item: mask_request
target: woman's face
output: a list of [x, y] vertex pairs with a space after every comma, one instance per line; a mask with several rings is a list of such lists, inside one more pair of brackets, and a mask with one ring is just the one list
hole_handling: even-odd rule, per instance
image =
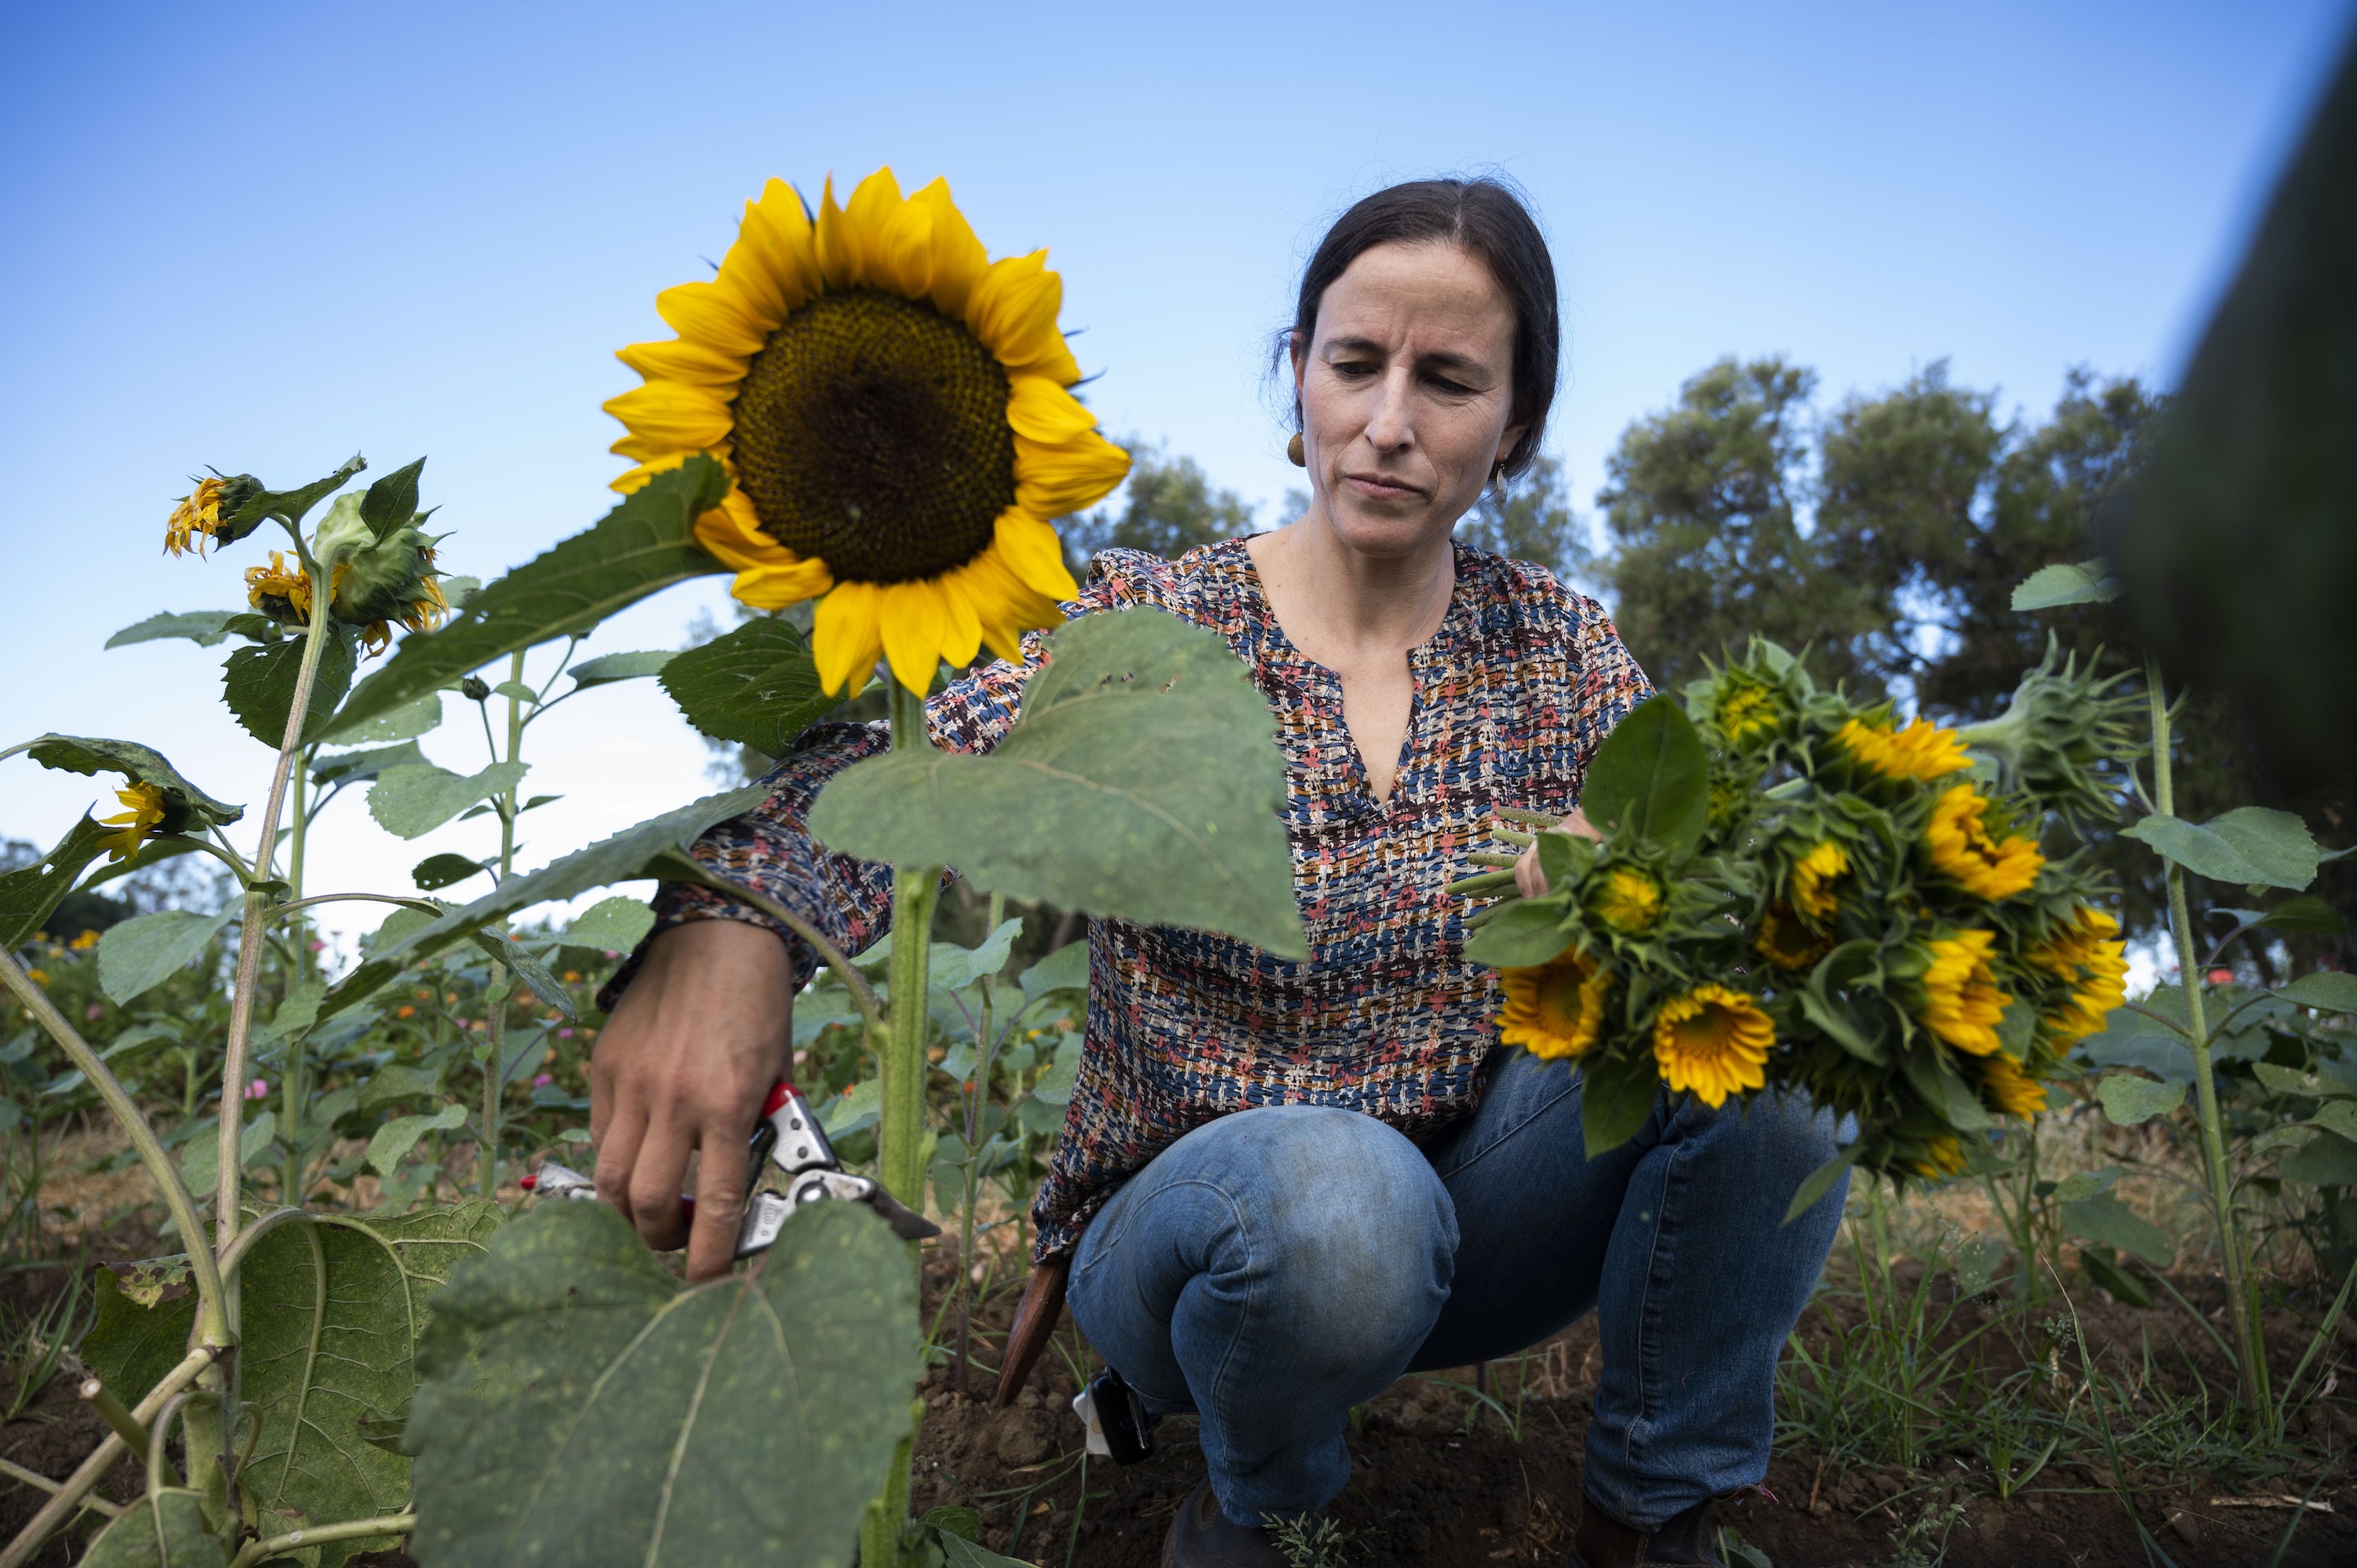
[[1343, 543], [1373, 555], [1405, 555], [1448, 535], [1522, 432], [1510, 424], [1515, 321], [1512, 306], [1483, 263], [1452, 243], [1380, 244], [1361, 253], [1322, 295], [1311, 340], [1293, 345], [1292, 360], [1301, 403], [1306, 463], [1319, 501]]

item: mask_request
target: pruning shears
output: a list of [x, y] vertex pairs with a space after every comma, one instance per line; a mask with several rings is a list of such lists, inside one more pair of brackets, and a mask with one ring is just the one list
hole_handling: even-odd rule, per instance
[[[776, 1241], [789, 1215], [804, 1204], [826, 1199], [864, 1203], [875, 1209], [903, 1240], [924, 1240], [940, 1234], [940, 1227], [905, 1206], [872, 1178], [846, 1172], [805, 1099], [790, 1080], [780, 1079], [772, 1085], [748, 1142], [748, 1202], [734, 1256], [741, 1259], [765, 1251]], [[595, 1180], [555, 1162], [547, 1162], [520, 1184], [544, 1198], [596, 1199]], [[769, 1165], [782, 1175], [783, 1187], [757, 1190]], [[681, 1199], [692, 1220], [695, 1198], [690, 1194]]]

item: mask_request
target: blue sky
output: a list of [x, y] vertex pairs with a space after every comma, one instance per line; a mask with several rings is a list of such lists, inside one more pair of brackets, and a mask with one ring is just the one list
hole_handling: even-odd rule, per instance
[[[259, 800], [270, 759], [218, 703], [218, 650], [160, 643], [101, 654], [106, 635], [156, 610], [230, 606], [260, 540], [203, 564], [158, 554], [164, 512], [205, 464], [294, 484], [362, 449], [380, 471], [423, 454], [452, 570], [493, 576], [601, 513], [615, 429], [597, 405], [633, 382], [611, 350], [662, 332], [651, 299], [725, 251], [743, 200], [773, 174], [814, 188], [889, 162], [909, 186], [943, 173], [993, 253], [1049, 245], [1105, 426], [1168, 442], [1252, 499], [1273, 503], [1292, 482], [1265, 382], [1265, 349], [1323, 220], [1380, 184], [1442, 170], [1502, 169], [1533, 195], [1557, 251], [1570, 342], [1554, 438], [1586, 509], [1617, 434], [1717, 355], [1781, 352], [1819, 369], [1828, 399], [1888, 386], [1937, 358], [2013, 409], [2043, 412], [2071, 365], [2172, 379], [2350, 23], [2345, 3], [2072, 5], [900, 6], [475, 5], [23, 7], [7, 18], [12, 91], [1, 102], [0, 460], [16, 593], [0, 627], [7, 742], [51, 728], [147, 740], [218, 796]], [[567, 796], [537, 816], [529, 865], [704, 790], [702, 748], [644, 682], [567, 705], [539, 745], [532, 788]], [[400, 886], [428, 851], [477, 848], [480, 823], [405, 844], [348, 801], [311, 885]], [[52, 841], [92, 797], [91, 782], [15, 759], [0, 778], [0, 834]], [[718, 590], [687, 588], [621, 617], [591, 650], [670, 646]], [[425, 745], [447, 766], [480, 766], [455, 725]]]

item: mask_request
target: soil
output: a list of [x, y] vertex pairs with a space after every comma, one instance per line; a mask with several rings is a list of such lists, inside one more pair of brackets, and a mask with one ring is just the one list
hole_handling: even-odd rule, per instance
[[[2332, 1511], [2307, 1510], [2281, 1563], [2308, 1568], [2357, 1563], [2357, 1405], [2339, 1391], [2308, 1416], [2309, 1465], [2265, 1480], [2232, 1485], [2208, 1475], [2127, 1477], [2137, 1517], [2168, 1557], [2147, 1557], [2108, 1471], [2087, 1466], [2051, 1467], [2008, 1501], [1952, 1458], [1916, 1472], [1836, 1466], [1813, 1452], [1780, 1452], [1757, 1493], [1721, 1502], [1715, 1517], [1779, 1568], [1876, 1568], [1904, 1561], [1959, 1568], [2140, 1568], [2166, 1560], [2184, 1568], [2242, 1568], [2268, 1562], [2303, 1496]], [[1329, 1511], [1350, 1541], [1329, 1563], [1453, 1568], [1566, 1562], [1580, 1512], [1581, 1449], [1598, 1369], [1592, 1317], [1513, 1364], [1406, 1378], [1370, 1403], [1348, 1437], [1354, 1475]], [[1071, 1366], [1098, 1367], [1069, 1317], [1014, 1409], [996, 1410], [990, 1400], [998, 1333], [1012, 1309], [1011, 1292], [981, 1309], [967, 1394], [957, 1393], [949, 1367], [928, 1373], [915, 1508], [971, 1507], [982, 1515], [981, 1544], [1036, 1564], [1157, 1568], [1165, 1529], [1205, 1472], [1192, 1417], [1172, 1417], [1157, 1427], [1155, 1455], [1132, 1467], [1083, 1458]], [[2142, 1310], [2107, 1301], [2077, 1303], [2089, 1343], [2151, 1353], [2188, 1380], [2222, 1371], [2218, 1351], [2178, 1307]], [[2307, 1342], [2308, 1326], [2286, 1313], [2267, 1324], [2285, 1373]], [[1469, 1391], [1486, 1376], [1491, 1398], [1520, 1414], [1518, 1431]], [[1988, 1308], [1960, 1304], [1947, 1337], [1972, 1332]], [[1983, 1335], [1992, 1371], [2011, 1370], [2002, 1336]], [[1804, 1342], [1829, 1337], [1833, 1325], [1813, 1310], [1802, 1325]], [[2343, 1326], [2343, 1363], [2357, 1368], [2357, 1326]], [[2177, 1281], [2198, 1303], [2201, 1280]]]

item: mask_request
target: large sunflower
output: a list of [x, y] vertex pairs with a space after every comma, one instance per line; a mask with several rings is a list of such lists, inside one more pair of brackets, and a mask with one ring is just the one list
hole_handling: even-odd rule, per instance
[[963, 665], [984, 647], [1017, 659], [1022, 631], [1059, 622], [1058, 604], [1077, 595], [1049, 520], [1093, 504], [1126, 475], [1128, 456], [1094, 433], [1095, 417], [1067, 391], [1081, 376], [1057, 327], [1061, 282], [1039, 252], [991, 263], [941, 179], [904, 199], [888, 167], [869, 176], [839, 208], [829, 181], [814, 224], [796, 190], [774, 178], [752, 203], [715, 278], [664, 290], [656, 308], [680, 336], [619, 353], [647, 382], [604, 405], [630, 432], [612, 449], [638, 465], [612, 483], [626, 493], [697, 453], [710, 453], [736, 480], [726, 501], [697, 521], [698, 541], [736, 572], [734, 595], [767, 610], [822, 596], [814, 618], [814, 657], [829, 692], [862, 683], [880, 654], [909, 690], [923, 693], [941, 660]]
[[1988, 831], [1985, 821], [1991, 802], [1967, 783], [1948, 788], [1936, 804], [1923, 840], [1933, 865], [1971, 894], [1993, 902], [2008, 898], [2031, 887], [2045, 859], [2032, 839], [2016, 834], [1998, 841]]
[[1990, 1056], [2001, 1049], [1998, 1026], [2014, 998], [2000, 988], [1991, 962], [1995, 934], [1986, 929], [1965, 929], [1928, 943], [1932, 959], [1921, 979], [1925, 999], [1918, 1018], [1935, 1035], [1957, 1049], [1975, 1056]]
[[1498, 1019], [1501, 1043], [1520, 1047], [1541, 1058], [1580, 1058], [1597, 1043], [1613, 976], [1595, 960], [1575, 949], [1541, 966], [1502, 969], [1500, 975], [1506, 1004]]
[[1673, 1091], [1688, 1091], [1715, 1110], [1730, 1095], [1764, 1087], [1764, 1063], [1775, 1039], [1772, 1022], [1749, 996], [1724, 985], [1705, 983], [1662, 1004], [1652, 1031], [1653, 1050], [1662, 1079]]

